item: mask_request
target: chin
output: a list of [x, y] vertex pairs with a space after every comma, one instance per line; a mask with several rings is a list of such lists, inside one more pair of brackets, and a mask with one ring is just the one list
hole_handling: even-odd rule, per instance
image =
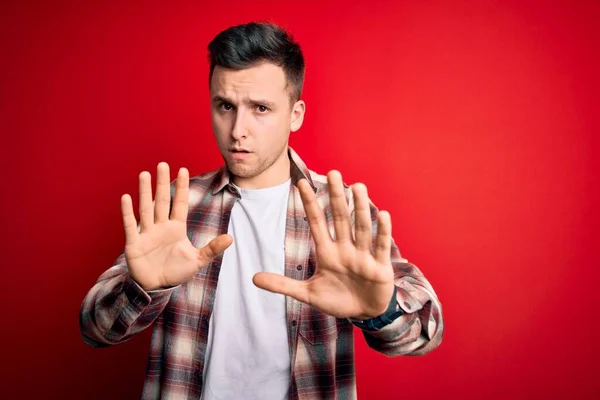
[[257, 169], [247, 165], [243, 165], [235, 162], [228, 162], [227, 164], [229, 169], [233, 175], [243, 178], [251, 178], [259, 175], [261, 171], [258, 171]]

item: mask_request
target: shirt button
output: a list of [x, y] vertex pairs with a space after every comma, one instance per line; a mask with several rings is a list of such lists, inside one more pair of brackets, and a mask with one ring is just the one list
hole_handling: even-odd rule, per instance
[[298, 265], [297, 268], [298, 271], [300, 271], [304, 268], [303, 267], [302, 265]]
[[407, 311], [409, 311], [411, 309], [411, 305], [407, 302], [404, 302], [404, 305]]
[[292, 326], [296, 326], [297, 325], [297, 321], [295, 320], [292, 321]]

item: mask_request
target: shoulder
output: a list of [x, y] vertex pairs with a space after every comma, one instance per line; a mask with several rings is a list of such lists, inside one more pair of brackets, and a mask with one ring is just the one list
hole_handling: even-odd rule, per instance
[[[328, 184], [327, 175], [321, 174], [312, 170], [309, 170], [310, 176], [313, 182], [320, 192], [321, 188], [325, 188], [324, 192], [328, 192]], [[350, 185], [348, 183], [344, 181], [343, 184], [345, 189], [348, 190], [350, 189]]]
[[[312, 170], [309, 170], [311, 179], [317, 190], [316, 196], [322, 206], [327, 210], [330, 205], [329, 187], [328, 184], [327, 176], [316, 172]], [[355, 211], [354, 196], [353, 198], [352, 186], [345, 181], [343, 181], [345, 194], [351, 214], [353, 219]], [[378, 208], [370, 198], [369, 202], [371, 210], [372, 218], [377, 215]]]
[[[212, 192], [219, 184], [223, 180], [224, 168], [220, 167], [215, 169], [195, 175], [190, 177], [189, 182], [189, 206], [193, 207], [200, 203], [208, 194], [212, 194]], [[176, 179], [171, 182], [171, 196], [174, 196], [176, 185]]]
[[[327, 175], [321, 174], [312, 170], [309, 170], [311, 180], [317, 189], [317, 198], [329, 198], [329, 188], [328, 184]], [[346, 196], [350, 202], [352, 200], [352, 191], [351, 187], [347, 182], [343, 181]]]
[[190, 187], [194, 186], [205, 187], [207, 188], [213, 185], [221, 179], [223, 172], [223, 167], [220, 167], [207, 172], [206, 172], [190, 177]]

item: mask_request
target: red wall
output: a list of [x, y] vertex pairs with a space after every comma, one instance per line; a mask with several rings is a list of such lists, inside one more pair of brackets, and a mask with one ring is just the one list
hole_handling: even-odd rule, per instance
[[150, 330], [124, 345], [102, 350], [85, 347], [78, 332], [78, 308], [88, 289], [121, 251], [124, 239], [120, 216], [120, 194], [137, 192], [137, 173], [165, 160], [175, 169], [186, 165], [194, 175], [221, 164], [211, 131], [208, 102], [206, 44], [221, 28], [250, 20], [269, 18], [290, 28], [303, 46], [308, 65], [305, 95], [307, 112], [304, 126], [290, 141], [312, 168], [323, 173], [337, 167], [348, 182], [365, 181], [376, 204], [391, 212], [396, 240], [404, 256], [422, 268], [435, 287], [445, 308], [446, 332], [442, 347], [425, 357], [388, 359], [368, 349], [360, 336], [356, 341], [358, 388], [361, 399], [438, 398], [474, 399], [595, 398], [600, 395], [597, 297], [599, 280], [598, 199], [600, 2], [406, 2], [354, 1], [338, 2], [235, 1], [158, 5], [146, 2], [87, 2], [86, 6], [52, 2], [2, 4], [0, 12], [0, 89], [2, 265], [1, 389], [3, 398], [51, 397], [113, 399], [139, 398], [143, 381]]

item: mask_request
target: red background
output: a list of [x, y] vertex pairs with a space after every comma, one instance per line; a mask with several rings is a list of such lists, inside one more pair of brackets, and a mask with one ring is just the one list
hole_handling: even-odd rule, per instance
[[365, 182], [375, 203], [392, 214], [395, 238], [404, 256], [421, 267], [436, 289], [445, 309], [446, 333], [441, 347], [425, 357], [386, 358], [367, 348], [362, 337], [356, 336], [358, 393], [361, 399], [437, 398], [486, 399], [598, 398], [600, 394], [597, 297], [599, 280], [598, 155], [600, 71], [600, 3], [594, 1], [564, 2], [399, 2], [370, 0], [336, 2], [234, 1], [205, 3], [91, 2], [84, 4], [3, 2], [0, 15], [2, 61], [0, 67], [2, 272], [1, 389], [3, 398], [54, 397], [112, 399], [140, 398], [151, 330], [125, 344], [102, 350], [85, 347], [78, 333], [78, 306], [95, 280], [116, 258], [124, 243], [119, 207], [121, 193], [136, 194], [138, 173], [166, 160], [174, 170], [185, 165], [194, 175], [219, 166], [221, 161], [211, 133], [208, 99], [206, 45], [221, 28], [256, 19], [271, 19], [290, 29], [304, 49], [308, 67], [304, 98], [307, 104], [305, 124], [290, 141], [311, 168], [323, 173], [336, 167], [348, 182]]

